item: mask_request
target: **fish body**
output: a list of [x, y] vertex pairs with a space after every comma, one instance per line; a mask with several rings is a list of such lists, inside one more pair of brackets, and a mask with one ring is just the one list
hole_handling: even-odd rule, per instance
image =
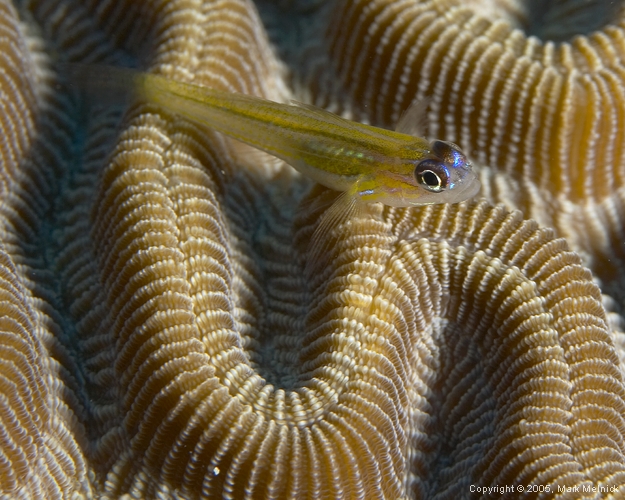
[[[159, 75], [126, 69], [70, 65], [74, 78], [92, 87], [95, 80], [97, 85], [130, 86], [135, 94], [193, 121], [204, 125], [283, 160], [305, 175], [332, 189], [345, 192], [355, 202], [377, 202], [398, 207], [460, 202], [475, 195], [479, 189], [480, 184], [467, 159], [458, 146], [448, 142], [436, 140], [432, 141], [397, 130], [392, 131], [344, 119], [320, 108], [302, 104], [282, 104], [249, 95], [230, 92], [176, 81]], [[414, 130], [411, 121], [421, 119], [416, 115], [419, 109], [413, 105], [400, 121], [399, 129]]]
[[456, 144], [439, 140], [430, 141], [420, 136], [418, 125], [422, 120], [423, 110], [420, 104], [413, 104], [402, 116], [395, 131], [388, 130], [344, 119], [323, 109], [299, 103], [283, 104], [248, 95], [180, 82], [162, 76], [122, 68], [68, 64], [61, 66], [61, 71], [69, 73], [70, 80], [91, 91], [102, 89], [105, 94], [113, 89], [126, 91], [197, 123], [201, 124], [281, 159], [305, 175], [330, 188], [342, 192], [321, 217], [311, 238], [306, 268], [310, 276], [323, 267], [330, 253], [331, 233], [344, 222], [361, 216], [363, 207], [370, 203], [380, 202], [389, 206], [404, 207], [441, 203], [461, 202], [477, 194], [480, 184], [467, 158]]

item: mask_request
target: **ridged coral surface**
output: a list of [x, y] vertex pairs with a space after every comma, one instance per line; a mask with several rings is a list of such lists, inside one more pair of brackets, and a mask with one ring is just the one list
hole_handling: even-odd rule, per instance
[[[625, 23], [620, 6], [594, 10], [582, 3], [555, 2], [539, 19], [522, 4], [380, 1], [364, 2], [259, 4], [262, 15], [246, 0], [119, 2], [37, 1], [0, 4], [0, 498], [366, 498], [625, 498], [625, 387], [623, 383], [623, 216]], [[483, 182], [482, 197], [462, 204], [400, 209], [372, 206], [328, 236], [325, 266], [311, 273], [309, 243], [320, 215], [336, 194], [297, 176], [289, 167], [146, 103], [83, 95], [68, 84], [59, 61], [141, 65], [176, 79], [288, 101], [291, 83], [297, 94], [379, 125], [391, 125], [414, 97], [429, 97], [429, 133], [461, 144], [473, 156]]]

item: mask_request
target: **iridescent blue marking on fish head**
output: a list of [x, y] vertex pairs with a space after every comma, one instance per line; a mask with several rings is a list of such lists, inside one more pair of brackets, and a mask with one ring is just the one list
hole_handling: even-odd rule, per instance
[[462, 152], [458, 146], [450, 142], [436, 140], [431, 143], [432, 153], [441, 160], [454, 169], [459, 168], [467, 168], [468, 162], [467, 157]]

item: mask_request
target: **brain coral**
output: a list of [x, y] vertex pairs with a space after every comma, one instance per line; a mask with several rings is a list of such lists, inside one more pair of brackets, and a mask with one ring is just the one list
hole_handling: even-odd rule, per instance
[[323, 105], [348, 101], [355, 109], [354, 115], [391, 126], [414, 98], [429, 98], [428, 133], [459, 143], [482, 167], [482, 195], [494, 202], [501, 202], [554, 229], [577, 250], [622, 306], [625, 296], [622, 284], [625, 279], [625, 219], [625, 193], [625, 6], [620, 2], [548, 2], [541, 6], [526, 2], [494, 2], [355, 0], [339, 2], [327, 16], [331, 22], [319, 23], [316, 34], [294, 64], [300, 78]]
[[[568, 44], [541, 44], [505, 22], [492, 22], [478, 14], [478, 4], [463, 9], [450, 2], [347, 2], [339, 5], [283, 4], [306, 18], [284, 26], [274, 5], [261, 4], [263, 16], [286, 66], [275, 56], [255, 6], [244, 0], [105, 1], [52, 0], [14, 4], [0, 0], [0, 169], [2, 202], [0, 206], [0, 496], [11, 498], [472, 498], [495, 486], [527, 487], [503, 497], [622, 498], [625, 485], [625, 401], [618, 316], [622, 248], [612, 247], [620, 233], [621, 161], [623, 103], [617, 82], [621, 63], [620, 28], [598, 20], [593, 32]], [[430, 132], [462, 142], [480, 164], [487, 199], [415, 209], [373, 208], [329, 237], [327, 266], [307, 275], [308, 243], [323, 207], [336, 195], [301, 178], [286, 167], [147, 103], [84, 102], [55, 69], [56, 60], [142, 64], [175, 78], [286, 101], [290, 94], [285, 78], [319, 101], [380, 124], [390, 124], [414, 95], [431, 95]], [[495, 68], [508, 64], [529, 87], [544, 78], [554, 89], [546, 106], [496, 78]], [[583, 142], [563, 143], [581, 122], [566, 118], [582, 109], [566, 86], [600, 90], [584, 109]], [[582, 64], [575, 50], [602, 42], [610, 63]], [[581, 170], [594, 177], [601, 170], [610, 189], [574, 180]], [[554, 70], [542, 51], [571, 56]], [[597, 217], [592, 239], [575, 220], [589, 220]], [[615, 292], [615, 312], [605, 314], [606, 291]], [[311, 37], [299, 47], [280, 45], [294, 36]], [[561, 162], [551, 166], [546, 151], [557, 151]], [[608, 157], [613, 169], [602, 172]]]

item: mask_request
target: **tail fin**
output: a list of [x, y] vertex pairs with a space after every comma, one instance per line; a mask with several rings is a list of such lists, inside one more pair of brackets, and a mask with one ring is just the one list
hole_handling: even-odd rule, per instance
[[130, 99], [137, 96], [139, 72], [133, 69], [114, 66], [96, 65], [64, 62], [55, 64], [60, 80], [66, 82], [68, 86], [75, 88], [97, 104], [124, 104]]

